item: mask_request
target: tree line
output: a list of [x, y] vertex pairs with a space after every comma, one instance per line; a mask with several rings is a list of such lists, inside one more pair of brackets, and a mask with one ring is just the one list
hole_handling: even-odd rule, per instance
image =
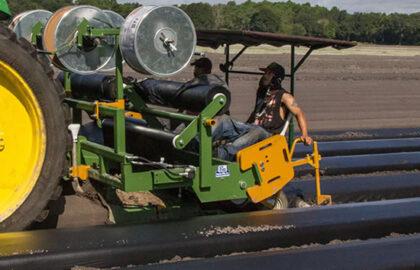
[[[420, 12], [411, 14], [387, 13], [349, 13], [336, 7], [330, 9], [319, 6], [313, 6], [308, 3], [304, 4], [298, 4], [290, 1], [286, 2], [271, 2], [267, 1], [255, 2], [249, 0], [241, 4], [237, 4], [233, 1], [223, 4], [196, 3], [179, 5], [192, 19], [197, 29], [217, 29], [240, 30], [249, 30], [297, 35], [307, 35], [380, 44], [420, 45]], [[15, 14], [25, 10], [41, 8], [53, 11], [63, 6], [74, 4], [72, 0], [14, 0], [9, 2], [11, 9]], [[118, 4], [116, 0], [76, 0], [75, 4], [83, 4], [92, 5], [105, 9], [111, 9], [126, 17], [132, 10], [140, 5], [136, 3]]]

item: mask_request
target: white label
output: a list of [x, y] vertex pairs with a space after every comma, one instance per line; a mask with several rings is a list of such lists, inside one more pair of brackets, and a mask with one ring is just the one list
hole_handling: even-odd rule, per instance
[[230, 173], [227, 165], [219, 165], [217, 168], [215, 175], [217, 179], [218, 178], [226, 177], [230, 176]]

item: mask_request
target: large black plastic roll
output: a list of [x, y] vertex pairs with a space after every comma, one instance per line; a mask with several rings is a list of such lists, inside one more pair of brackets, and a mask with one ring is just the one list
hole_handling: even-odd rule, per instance
[[[75, 98], [91, 101], [101, 100], [102, 101], [110, 101], [115, 100], [116, 96], [116, 85], [115, 76], [100, 74], [83, 75], [77, 74], [71, 74], [70, 78], [71, 84], [72, 93], [72, 97]], [[62, 71], [57, 77], [61, 82], [64, 86], [64, 74]]]
[[218, 114], [225, 114], [229, 109], [231, 97], [230, 93], [223, 81], [214, 76], [213, 78], [209, 77], [204, 80], [194, 80], [190, 82], [184, 83], [172, 81], [148, 79], [136, 84], [136, 90], [147, 103], [158, 105], [167, 106], [180, 109], [185, 109], [194, 112], [200, 112], [213, 100], [214, 96], [220, 93], [225, 95], [227, 99], [226, 105]]

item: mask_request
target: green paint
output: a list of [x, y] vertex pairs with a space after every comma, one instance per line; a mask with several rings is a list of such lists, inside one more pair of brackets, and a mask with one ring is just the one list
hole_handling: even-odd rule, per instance
[[[158, 192], [170, 189], [193, 191], [201, 203], [246, 198], [246, 188], [261, 182], [261, 178], [255, 169], [241, 171], [238, 163], [225, 161], [213, 158], [211, 126], [206, 125], [206, 120], [213, 119], [226, 104], [226, 95], [217, 95], [210, 104], [195, 116], [149, 108], [132, 87], [123, 85], [123, 61], [119, 48], [116, 52], [116, 67], [115, 71], [117, 90], [117, 99], [126, 98], [129, 108], [141, 113], [151, 128], [163, 131], [163, 127], [158, 120], [157, 117], [181, 121], [188, 124], [186, 128], [174, 138], [175, 156], [185, 164], [193, 165], [195, 170], [190, 178], [185, 176], [185, 167], [177, 167], [164, 169], [138, 170], [132, 163], [132, 155], [126, 152], [125, 110], [101, 105], [98, 107], [100, 119], [111, 118], [115, 122], [113, 131], [114, 139], [112, 147], [107, 146], [92, 142], [82, 137], [78, 142], [78, 163], [90, 166], [89, 174], [90, 178], [109, 186], [107, 196], [113, 196], [116, 188], [129, 192], [144, 191]], [[77, 45], [82, 46], [86, 37], [114, 36], [118, 41], [119, 29], [97, 29], [91, 28], [85, 19], [78, 27]], [[65, 101], [78, 115], [82, 110], [92, 114], [96, 111], [96, 103], [74, 98], [66, 98]], [[142, 208], [119, 208], [115, 210], [118, 216], [154, 216], [157, 210], [152, 207], [144, 207]], [[168, 213], [174, 211], [179, 214], [175, 209], [183, 209], [185, 201], [179, 198], [169, 200]], [[183, 150], [195, 137], [199, 138], [199, 153], [190, 153]], [[69, 74], [65, 75], [66, 87], [70, 92]], [[82, 119], [77, 117], [78, 122]]]
[[6, 0], [0, 0], [0, 19], [7, 19], [11, 17], [11, 13], [8, 5]]

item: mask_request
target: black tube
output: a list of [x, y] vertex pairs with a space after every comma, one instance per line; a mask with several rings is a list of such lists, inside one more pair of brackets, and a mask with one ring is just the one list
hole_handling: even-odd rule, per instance
[[223, 94], [226, 96], [227, 100], [226, 104], [219, 114], [223, 114], [227, 112], [229, 108], [231, 99], [230, 92], [219, 78], [214, 84], [212, 79], [201, 81], [197, 80], [186, 84], [178, 82], [161, 80], [148, 79], [135, 84], [137, 93], [147, 102], [153, 104], [188, 110], [194, 112], [201, 112], [213, 99], [216, 94]]
[[[145, 124], [136, 120], [126, 118], [126, 132], [127, 152], [139, 156], [147, 158], [154, 161], [159, 161], [161, 157], [165, 157], [166, 161], [174, 162], [173, 156], [174, 148], [172, 144], [172, 141], [175, 136], [175, 134], [160, 130], [154, 129], [144, 126]], [[109, 119], [103, 120], [103, 130], [102, 128], [105, 146], [114, 147], [114, 135], [113, 131], [114, 125], [113, 120]]]
[[187, 260], [182, 262], [166, 264], [158, 264], [146, 266], [121, 268], [124, 269], [136, 270], [143, 269], [161, 269], [170, 270], [175, 269], [190, 270], [241, 270], [245, 269], [252, 270], [258, 270], [262, 269], [267, 270], [289, 269], [298, 270], [329, 270], [338, 269], [343, 270], [366, 269], [372, 270], [395, 269], [420, 269], [420, 235], [412, 235], [410, 236], [404, 236], [369, 240], [361, 242], [360, 241], [317, 246], [288, 250], [284, 250], [260, 252], [197, 260]]
[[[405, 138], [403, 139], [390, 139], [368, 140], [341, 141], [321, 142], [318, 143], [320, 154], [324, 157], [331, 156], [356, 155], [371, 154], [384, 153], [407, 152], [420, 151], [420, 138]], [[295, 151], [295, 157], [301, 157], [309, 154], [312, 148], [301, 144], [298, 144]]]
[[313, 243], [325, 244], [335, 239], [345, 240], [352, 239], [365, 239], [383, 237], [392, 233], [411, 233], [420, 231], [420, 198], [402, 200], [329, 206], [307, 209], [294, 209], [279, 211], [265, 211], [228, 215], [206, 216], [183, 221], [127, 226], [105, 226], [89, 228], [35, 231], [0, 234], [0, 268], [15, 269], [67, 269], [76, 265], [100, 267], [107, 267], [145, 264], [157, 262], [177, 256], [184, 257], [209, 257], [236, 252], [248, 252], [264, 250], [269, 248], [297, 246]]
[[[388, 199], [396, 199], [414, 197], [420, 197], [420, 172], [401, 172], [399, 173], [393, 173], [378, 175], [366, 175], [358, 176], [350, 175], [343, 177], [344, 176], [323, 177], [321, 180], [322, 192], [331, 195], [334, 203], [340, 203], [368, 201]], [[315, 183], [313, 179], [308, 180], [294, 180], [285, 187], [285, 192], [293, 197], [297, 194], [302, 196], [306, 199], [313, 199], [315, 196]]]
[[385, 129], [377, 129], [359, 130], [345, 131], [341, 130], [331, 131], [316, 131], [310, 133], [316, 141], [337, 141], [360, 140], [382, 139], [405, 138], [409, 138], [420, 137], [420, 132], [419, 128], [387, 128]]
[[[108, 75], [102, 74], [82, 75], [78, 74], [72, 74], [70, 75], [72, 94], [73, 98], [81, 99], [89, 101], [94, 101], [98, 100], [103, 101], [112, 101], [116, 99], [116, 85], [115, 76]], [[64, 73], [60, 72], [57, 78], [64, 86]]]
[[[374, 154], [370, 155], [337, 156], [333, 157], [326, 157], [322, 159], [320, 163], [321, 169], [321, 173], [324, 175], [337, 175], [361, 173], [367, 173], [383, 171], [406, 170], [420, 169], [420, 152], [402, 152], [400, 153]], [[311, 167], [304, 165], [306, 166], [296, 168], [296, 176], [301, 176], [312, 173], [313, 169]]]

